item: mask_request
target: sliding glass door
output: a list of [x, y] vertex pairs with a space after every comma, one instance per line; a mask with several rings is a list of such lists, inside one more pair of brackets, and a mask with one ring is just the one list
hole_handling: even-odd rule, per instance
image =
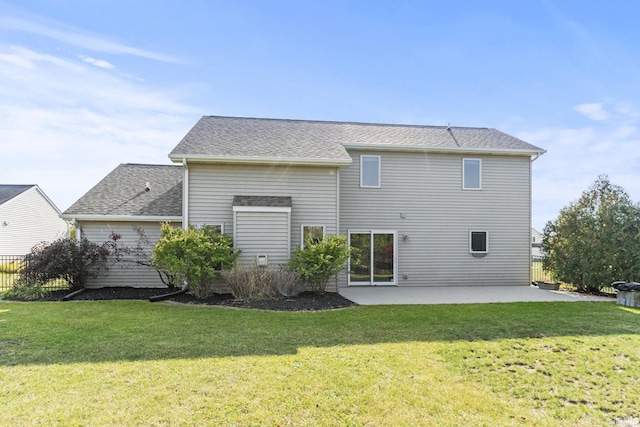
[[350, 271], [349, 276], [349, 285], [393, 285], [397, 284], [396, 276], [397, 254], [397, 235], [396, 231], [377, 230], [355, 230], [349, 232], [349, 245], [354, 249], [349, 264]]

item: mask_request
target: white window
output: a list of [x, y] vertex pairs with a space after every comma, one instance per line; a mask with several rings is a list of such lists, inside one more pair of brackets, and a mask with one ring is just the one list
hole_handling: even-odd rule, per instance
[[480, 190], [482, 186], [481, 187], [482, 175], [482, 166], [481, 159], [463, 159], [463, 189], [470, 190]]
[[469, 236], [469, 249], [470, 253], [475, 254], [485, 254], [489, 252], [489, 235], [488, 231], [470, 231]]
[[197, 229], [201, 229], [205, 226], [209, 227], [221, 234], [224, 234], [224, 223], [197, 223], [193, 226]]
[[381, 188], [380, 179], [380, 172], [381, 160], [380, 156], [366, 155], [362, 155], [360, 158], [360, 186], [362, 187]]
[[304, 249], [306, 242], [310, 241], [316, 243], [324, 239], [325, 233], [325, 225], [301, 225], [301, 247]]

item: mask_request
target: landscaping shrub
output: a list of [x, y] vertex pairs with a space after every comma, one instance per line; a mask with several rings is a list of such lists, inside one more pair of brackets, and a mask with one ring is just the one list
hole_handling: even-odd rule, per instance
[[330, 235], [319, 241], [310, 240], [305, 243], [305, 248], [296, 248], [293, 255], [288, 264], [289, 270], [298, 274], [305, 283], [310, 285], [313, 291], [321, 293], [325, 292], [328, 281], [346, 268], [346, 262], [349, 258], [350, 254], [350, 250], [345, 236]]
[[220, 270], [232, 268], [240, 252], [233, 249], [231, 238], [216, 231], [213, 227], [205, 226], [198, 229], [191, 227], [187, 229], [175, 228], [165, 222], [161, 228], [161, 235], [152, 252], [152, 263], [154, 267], [176, 277], [178, 281], [185, 282], [196, 297], [204, 298], [211, 294], [211, 283], [219, 274]]
[[152, 251], [153, 247], [143, 228], [138, 226], [134, 226], [133, 230], [138, 236], [134, 246], [128, 246], [122, 243], [122, 235], [113, 231], [109, 236], [109, 239], [102, 245], [109, 250], [109, 259], [112, 264], [120, 264], [125, 267], [131, 265], [140, 266], [153, 269], [157, 272], [162, 283], [169, 287], [180, 286], [175, 275], [170, 274], [154, 266], [152, 261]]
[[286, 297], [294, 297], [298, 295], [302, 292], [304, 286], [299, 275], [296, 273], [288, 270], [284, 268], [280, 268], [275, 271], [275, 282], [280, 294]]
[[557, 219], [548, 222], [544, 229], [542, 247], [547, 254], [543, 261], [544, 269], [550, 272], [560, 281], [574, 285], [580, 292], [596, 292], [616, 281], [634, 281], [640, 279], [640, 206], [633, 203], [622, 187], [612, 184], [606, 176], [600, 176], [589, 189], [584, 192], [578, 201], [562, 209]]
[[222, 277], [226, 284], [230, 289], [235, 299], [246, 300], [276, 299], [282, 296], [295, 296], [300, 292], [299, 277], [294, 273], [281, 268], [262, 267], [254, 266], [244, 270], [240, 266], [236, 266], [233, 270], [222, 271]]
[[65, 280], [71, 290], [77, 290], [83, 288], [88, 278], [97, 276], [106, 266], [109, 250], [104, 247], [91, 242], [84, 238], [78, 242], [67, 238], [63, 238], [50, 243], [43, 243], [36, 246], [26, 255], [24, 266], [21, 270], [16, 286], [34, 287], [41, 286], [60, 279]]
[[40, 283], [27, 284], [23, 283], [16, 283], [13, 287], [4, 294], [3, 298], [8, 299], [30, 301], [38, 300], [43, 298], [49, 294], [49, 291], [44, 288]]

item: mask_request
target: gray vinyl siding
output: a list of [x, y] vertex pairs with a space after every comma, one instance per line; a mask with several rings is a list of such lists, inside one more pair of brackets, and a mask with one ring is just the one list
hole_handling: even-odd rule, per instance
[[[160, 223], [148, 222], [102, 222], [84, 221], [79, 223], [82, 235], [91, 241], [100, 244], [108, 240], [112, 232], [122, 235], [117, 244], [133, 248], [139, 244], [139, 235], [136, 231], [136, 227], [141, 227], [149, 243], [142, 246], [150, 256], [151, 250], [160, 237]], [[87, 288], [111, 287], [165, 287], [156, 271], [152, 268], [137, 264], [134, 257], [129, 257], [123, 262], [111, 263], [108, 270], [94, 279], [90, 279]]]
[[59, 213], [38, 190], [35, 186], [0, 205], [0, 255], [25, 255], [36, 245], [41, 242], [51, 242], [66, 236], [68, 229], [66, 221], [59, 217]]
[[257, 255], [267, 255], [269, 266], [287, 264], [289, 257], [289, 238], [290, 234], [289, 213], [285, 212], [252, 212], [238, 211], [236, 217], [235, 246], [242, 249], [239, 260], [244, 266], [255, 265]]
[[[349, 229], [389, 229], [398, 231], [398, 286], [526, 285], [530, 284], [530, 158], [526, 156], [481, 156], [395, 152], [351, 151], [353, 165], [341, 169], [340, 202], [340, 232], [346, 234]], [[381, 188], [359, 188], [359, 154], [381, 155]], [[462, 190], [462, 162], [463, 158], [482, 158], [482, 190]], [[484, 256], [474, 256], [469, 253], [469, 230], [489, 232], [489, 253]], [[346, 279], [339, 285], [346, 286]]]
[[[301, 225], [325, 225], [327, 235], [337, 233], [338, 207], [337, 188], [338, 176], [336, 167], [317, 167], [242, 165], [223, 165], [189, 164], [188, 199], [189, 224], [207, 223], [216, 224], [224, 223], [224, 234], [233, 236], [233, 215], [232, 204], [234, 195], [288, 196], [292, 198], [290, 233], [290, 249], [300, 246]], [[261, 238], [260, 230], [256, 230], [256, 240]], [[236, 247], [243, 249], [240, 242], [236, 242]]]

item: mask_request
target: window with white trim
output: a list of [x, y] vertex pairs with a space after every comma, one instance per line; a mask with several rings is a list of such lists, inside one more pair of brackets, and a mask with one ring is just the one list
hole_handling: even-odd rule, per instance
[[489, 235], [488, 231], [479, 231], [471, 230], [469, 233], [469, 250], [471, 254], [485, 254], [489, 252]]
[[206, 226], [221, 234], [224, 234], [224, 223], [197, 223], [193, 225], [196, 229], [200, 229]]
[[381, 160], [380, 156], [372, 155], [360, 155], [360, 187], [379, 188], [381, 187], [380, 171], [381, 169]]
[[304, 249], [306, 242], [310, 241], [314, 243], [320, 242], [324, 239], [325, 235], [325, 225], [301, 225], [301, 247]]
[[463, 180], [463, 189], [468, 190], [480, 190], [482, 187], [481, 183], [482, 181], [482, 164], [481, 159], [463, 159], [463, 168], [462, 172]]

